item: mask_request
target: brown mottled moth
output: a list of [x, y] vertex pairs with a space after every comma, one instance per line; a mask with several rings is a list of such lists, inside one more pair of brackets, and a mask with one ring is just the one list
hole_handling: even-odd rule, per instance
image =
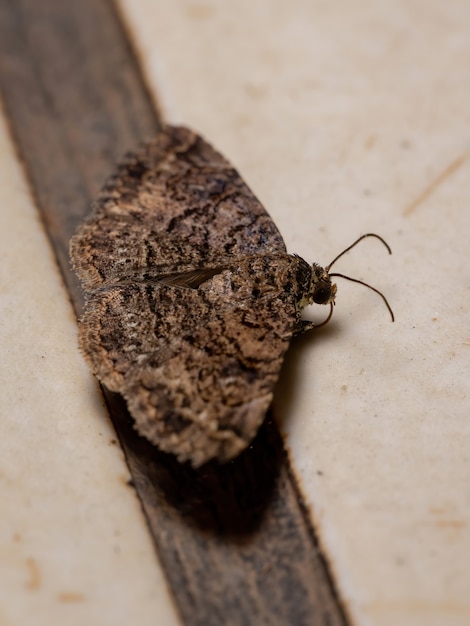
[[337, 290], [329, 268], [351, 246], [324, 268], [287, 253], [284, 241], [268, 214], [232, 166], [200, 136], [185, 128], [168, 126], [119, 166], [99, 195], [92, 215], [79, 229], [71, 242], [71, 258], [86, 293], [86, 310], [80, 322], [79, 344], [97, 378], [109, 389], [124, 395], [139, 432], [163, 450], [174, 453], [182, 462], [188, 460], [196, 467], [214, 458], [224, 462], [238, 455], [252, 441], [269, 407], [284, 356], [293, 335], [313, 329], [314, 323], [300, 319], [303, 307], [313, 303], [330, 304], [330, 316]]

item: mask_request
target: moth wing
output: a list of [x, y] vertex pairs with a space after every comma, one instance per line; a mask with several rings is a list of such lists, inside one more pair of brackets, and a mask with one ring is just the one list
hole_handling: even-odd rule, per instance
[[233, 286], [233, 273], [227, 271], [212, 278], [198, 289], [186, 289], [157, 284], [149, 285], [132, 284], [103, 290], [93, 295], [80, 327], [80, 345], [98, 378], [110, 389], [123, 395], [135, 420], [138, 431], [162, 449], [176, 454], [181, 461], [188, 460], [196, 467], [213, 458], [224, 461], [234, 457], [250, 443], [257, 431], [271, 402], [274, 388], [295, 324], [295, 305], [292, 297], [276, 288], [263, 293], [247, 288], [246, 293], [232, 293], [232, 298], [226, 296]]
[[109, 180], [98, 198], [92, 216], [80, 228], [71, 242], [71, 254], [74, 267], [87, 291], [130, 278], [143, 280], [223, 263], [223, 259], [262, 253], [285, 252], [285, 244], [277, 228], [264, 208], [229, 162], [200, 136], [186, 128], [166, 126], [154, 138], [128, 157]]

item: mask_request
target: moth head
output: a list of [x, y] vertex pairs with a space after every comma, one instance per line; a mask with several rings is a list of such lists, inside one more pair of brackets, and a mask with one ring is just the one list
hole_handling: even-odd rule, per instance
[[332, 283], [328, 270], [314, 263], [312, 269], [312, 278], [310, 292], [310, 297], [312, 302], [318, 304], [330, 304], [334, 303], [337, 289], [337, 285]]

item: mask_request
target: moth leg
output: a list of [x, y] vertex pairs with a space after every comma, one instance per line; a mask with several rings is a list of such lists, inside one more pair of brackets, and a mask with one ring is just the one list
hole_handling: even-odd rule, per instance
[[296, 324], [293, 335], [296, 336], [303, 334], [312, 330], [316, 328], [318, 325], [311, 321], [305, 320], [299, 320]]
[[320, 323], [315, 323], [311, 321], [305, 320], [297, 320], [294, 332], [294, 336], [296, 336], [320, 327], [328, 323], [332, 316], [333, 312], [334, 305], [334, 301], [330, 299], [329, 305], [330, 303], [330, 311], [328, 315], [325, 320]]

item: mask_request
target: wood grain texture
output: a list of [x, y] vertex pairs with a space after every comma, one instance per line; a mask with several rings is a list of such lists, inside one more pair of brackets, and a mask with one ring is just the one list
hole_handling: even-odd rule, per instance
[[[268, 419], [251, 447], [235, 461], [223, 466], [209, 464], [197, 471], [160, 452], [135, 433], [121, 397], [105, 391], [105, 396], [159, 555], [183, 622], [188, 625], [297, 624], [338, 626], [346, 621], [299, 494], [276, 426]], [[159, 126], [158, 117], [113, 4], [104, 0], [82, 0], [76, 3], [59, 0], [0, 0], [0, 84], [4, 106], [18, 150], [77, 313], [83, 308], [82, 295], [68, 263], [68, 242], [78, 223], [89, 213], [91, 201], [122, 154], [153, 134]]]
[[158, 126], [158, 117], [147, 93], [123, 30], [112, 5], [104, 0], [85, 0], [81, 2], [18, 0], [0, 0], [0, 65], [2, 97], [16, 142], [66, 283], [76, 306], [82, 308], [82, 297], [78, 282], [70, 268], [69, 241], [82, 217], [89, 213], [91, 204], [115, 163], [123, 154], [154, 133]]

